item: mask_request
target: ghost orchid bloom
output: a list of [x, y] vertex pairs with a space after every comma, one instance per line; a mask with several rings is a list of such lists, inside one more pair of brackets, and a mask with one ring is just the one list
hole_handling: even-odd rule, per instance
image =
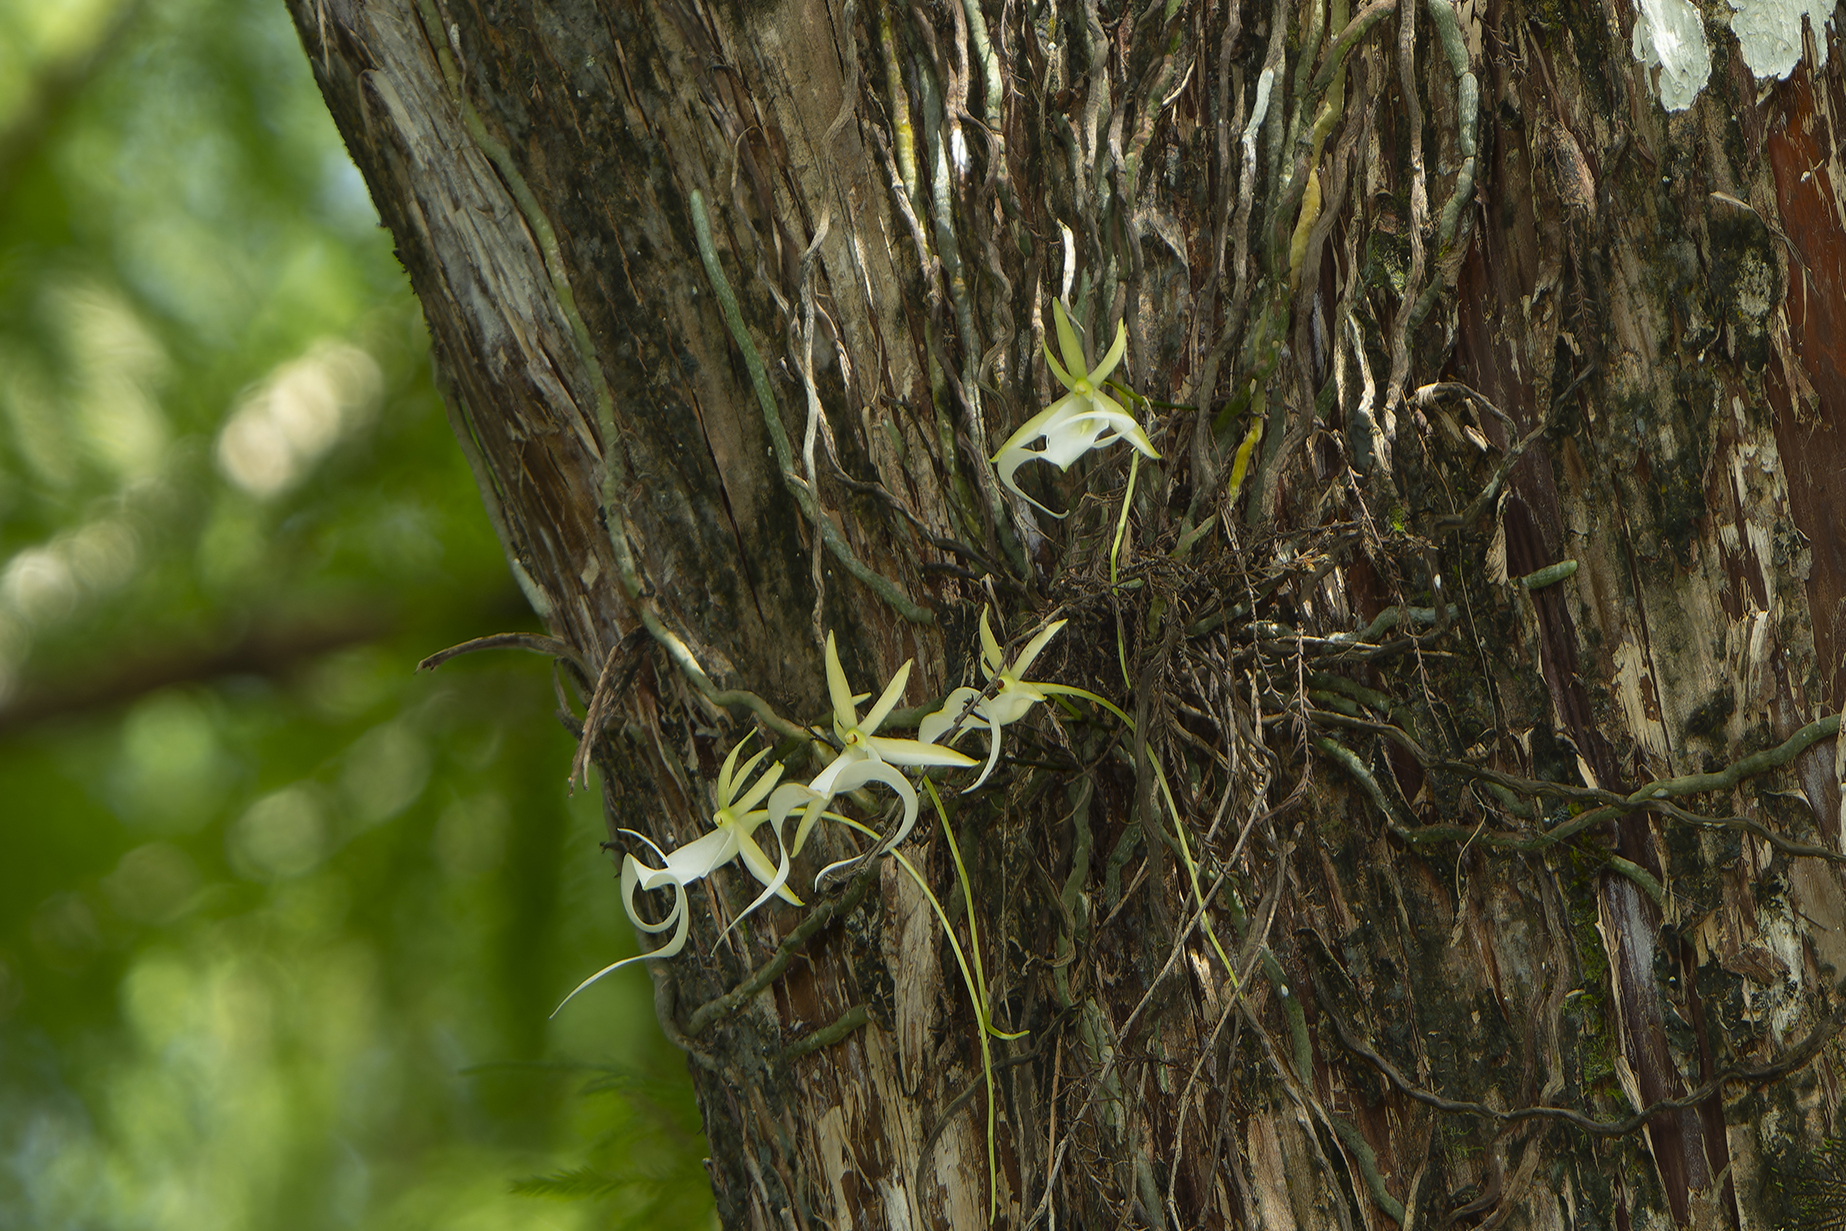
[[[737, 760], [747, 740], [734, 747], [723, 764], [714, 787], [713, 830], [668, 854], [644, 834], [624, 829], [652, 849], [665, 866], [648, 867], [631, 854], [624, 856], [621, 883], [624, 906], [631, 923], [642, 931], [656, 934], [673, 927], [675, 935], [661, 948], [612, 963], [580, 983], [559, 1005], [559, 1010], [576, 995], [605, 976], [631, 963], [675, 956], [684, 948], [689, 925], [685, 887], [741, 856], [746, 868], [768, 888], [732, 922], [731, 927], [776, 894], [799, 906], [801, 901], [786, 885], [791, 854], [782, 837], [782, 824], [788, 812], [756, 807], [775, 789], [784, 768], [780, 761], [767, 768], [739, 798], [737, 792], [771, 750], [761, 750], [737, 770]], [[638, 913], [634, 899], [637, 888], [649, 891], [670, 887], [675, 895], [672, 908], [659, 923], [649, 923]], [[752, 835], [765, 820], [772, 824], [781, 853], [779, 861], [771, 861]]]
[[[915, 825], [918, 809], [915, 790], [897, 767], [972, 766], [978, 762], [958, 752], [917, 740], [875, 734], [902, 695], [912, 664], [906, 661], [861, 720], [856, 707], [871, 694], [853, 694], [839, 661], [834, 635], [829, 632], [826, 644], [826, 671], [833, 708], [833, 730], [843, 749], [809, 784], [784, 784], [771, 796], [768, 811], [778, 821], [799, 807], [803, 811], [790, 848], [798, 854], [832, 798], [878, 781], [890, 787], [904, 803], [904, 818], [898, 828], [880, 844], [887, 850], [901, 843]], [[822, 870], [821, 878], [848, 861], [842, 861]]]
[[[1054, 375], [1068, 392], [1013, 433], [992, 459], [1002, 483], [1013, 493], [1052, 517], [1064, 518], [1031, 498], [1018, 485], [1013, 475], [1020, 466], [1029, 460], [1048, 460], [1062, 471], [1086, 451], [1123, 439], [1150, 460], [1160, 457], [1136, 419], [1104, 391], [1104, 383], [1126, 352], [1125, 324], [1119, 322], [1115, 340], [1099, 364], [1086, 372], [1084, 352], [1060, 302], [1053, 301], [1053, 316], [1068, 370], [1057, 362], [1047, 342], [1044, 353]], [[1042, 437], [1042, 448], [1026, 447]]]
[[987, 722], [991, 747], [985, 768], [968, 790], [975, 790], [986, 780], [998, 761], [1002, 727], [1023, 717], [1032, 706], [1046, 698], [1039, 685], [1021, 678], [1054, 636], [1068, 623], [1062, 619], [1043, 628], [1025, 647], [1011, 666], [1004, 666], [1003, 652], [989, 625], [988, 611], [984, 606], [980, 621], [983, 673], [988, 680], [999, 682], [993, 697], [983, 697], [983, 690], [965, 687], [952, 691], [941, 709], [925, 717], [919, 725], [919, 741], [932, 744], [967, 714]]

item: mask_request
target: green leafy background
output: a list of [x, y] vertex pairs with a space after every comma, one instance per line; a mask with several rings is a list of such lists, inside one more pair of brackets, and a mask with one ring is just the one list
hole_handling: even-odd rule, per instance
[[0, 1228], [554, 1227], [712, 1224], [698, 1124], [681, 1058], [660, 1036], [639, 970], [594, 987], [553, 1021], [545, 1015], [582, 976], [635, 948], [617, 902], [596, 793], [565, 789], [570, 747], [545, 659], [496, 651], [415, 675], [422, 656], [475, 635], [539, 626], [513, 584], [431, 382], [425, 325], [361, 181], [345, 155], [279, 0], [0, 0], [0, 1045]]

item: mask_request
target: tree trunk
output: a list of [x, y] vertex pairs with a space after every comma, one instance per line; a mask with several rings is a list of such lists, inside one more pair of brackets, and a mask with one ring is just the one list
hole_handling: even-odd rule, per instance
[[[521, 584], [576, 660], [617, 853], [673, 848], [709, 830], [716, 765], [753, 728], [781, 743], [791, 780], [813, 772], [795, 732], [829, 714], [821, 645], [834, 632], [853, 685], [874, 691], [911, 657], [909, 707], [973, 680], [982, 604], [1017, 638], [1055, 615], [1072, 621], [1034, 672], [1117, 700], [1133, 727], [1080, 700], [1008, 727], [1006, 767], [978, 792], [939, 770], [960, 854], [927, 808], [907, 852], [947, 911], [957, 950], [922, 892], [887, 859], [829, 894], [813, 872], [858, 848], [828, 832], [796, 863], [805, 906], [761, 910], [720, 939], [758, 886], [731, 868], [692, 887], [692, 943], [652, 970], [662, 1025], [691, 1055], [726, 1227], [1125, 1226], [1836, 1226], [1846, 1178], [1837, 1119], [1846, 925], [1837, 713], [1846, 679], [1846, 239], [1838, 187], [1843, 53], [1822, 26], [1793, 65], [1767, 63], [1766, 5], [1734, 0], [1745, 41], [1681, 0], [1599, 6], [1466, 0], [1132, 5], [1124, 2], [289, 0], [322, 87], [423, 301], [455, 423]], [[1133, 469], [1127, 448], [1019, 473], [1054, 521], [1002, 488], [987, 460], [1015, 427], [1063, 392], [1039, 355], [1061, 295], [1099, 353], [1125, 320], [1132, 404], [1163, 456]], [[995, 1030], [986, 1043], [956, 956], [979, 957]]]

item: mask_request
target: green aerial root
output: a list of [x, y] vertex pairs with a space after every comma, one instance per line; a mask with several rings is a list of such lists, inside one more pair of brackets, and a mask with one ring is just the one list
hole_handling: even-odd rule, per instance
[[816, 494], [794, 472], [793, 453], [764, 364], [745, 326], [735, 296], [717, 258], [704, 196], [696, 189], [691, 194], [692, 220], [701, 258], [728, 329], [745, 362], [784, 485], [830, 551], [849, 572], [907, 620], [922, 625], [934, 624], [934, 613], [914, 603], [896, 583], [866, 566], [857, 556], [819, 506]]
[[[1387, 795], [1361, 759], [1338, 741], [1322, 736], [1313, 741], [1316, 748], [1346, 771], [1371, 798], [1393, 834], [1411, 844], [1458, 842], [1529, 853], [1553, 847], [1595, 826], [1643, 810], [1684, 823], [1747, 833], [1788, 854], [1846, 863], [1846, 855], [1826, 848], [1795, 842], [1744, 816], [1710, 817], [1684, 811], [1669, 801], [1693, 795], [1728, 791], [1741, 782], [1787, 764], [1818, 741], [1839, 735], [1842, 717], [1835, 715], [1809, 723], [1775, 748], [1745, 756], [1720, 771], [1657, 780], [1629, 794], [1521, 778], [1464, 762], [1431, 758], [1408, 734], [1390, 724], [1354, 719], [1336, 712], [1313, 710], [1307, 715], [1313, 722], [1354, 728], [1386, 736], [1404, 748], [1426, 769], [1462, 774], [1505, 792], [1532, 797], [1550, 797], [1596, 805], [1543, 832], [1526, 837], [1485, 829], [1483, 825], [1443, 824], [1416, 826]], [[1657, 900], [1663, 900], [1664, 891], [1651, 875], [1625, 860], [1609, 868], [1634, 881]]]
[[[1455, 6], [1448, 0], [1427, 0], [1427, 8], [1455, 79], [1457, 94], [1457, 141], [1461, 162], [1453, 190], [1443, 205], [1438, 218], [1436, 250], [1439, 256], [1449, 253], [1458, 231], [1462, 212], [1473, 203], [1478, 157], [1477, 135], [1480, 91], [1477, 76], [1470, 70], [1467, 48], [1459, 26]], [[1441, 290], [1441, 279], [1433, 279], [1415, 304], [1409, 321], [1413, 331], [1429, 312]]]
[[1377, 1165], [1375, 1152], [1356, 1127], [1337, 1117], [1329, 1116], [1329, 1121], [1356, 1161], [1373, 1202], [1389, 1217], [1401, 1225], [1405, 1216], [1405, 1205], [1389, 1193]]
[[813, 1031], [794, 1042], [783, 1053], [784, 1060], [792, 1060], [840, 1042], [869, 1022], [868, 1006], [861, 1004], [848, 1009], [834, 1022]]
[[859, 873], [840, 896], [820, 901], [784, 939], [772, 957], [735, 988], [698, 1007], [690, 1016], [685, 1031], [687, 1037], [696, 1037], [724, 1018], [729, 1016], [780, 978], [805, 943], [838, 916], [850, 913], [864, 900], [880, 875], [877, 866], [873, 864]]

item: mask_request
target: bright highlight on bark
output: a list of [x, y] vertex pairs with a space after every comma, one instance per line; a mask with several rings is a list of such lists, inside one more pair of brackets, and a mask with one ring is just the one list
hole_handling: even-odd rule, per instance
[[[1053, 301], [1053, 315], [1066, 366], [1060, 364], [1046, 343], [1045, 354], [1052, 373], [1069, 392], [1014, 431], [992, 460], [1002, 483], [1008, 490], [1052, 517], [1065, 517], [1034, 500], [1019, 487], [1014, 476], [1020, 466], [1031, 460], [1047, 460], [1063, 470], [1085, 452], [1122, 440], [1152, 460], [1160, 457], [1136, 419], [1104, 391], [1104, 382], [1125, 354], [1127, 340], [1124, 322], [1119, 322], [1114, 342], [1096, 368], [1087, 370], [1085, 355], [1061, 303]], [[1027, 447], [1039, 439], [1044, 443], [1038, 448]]]

